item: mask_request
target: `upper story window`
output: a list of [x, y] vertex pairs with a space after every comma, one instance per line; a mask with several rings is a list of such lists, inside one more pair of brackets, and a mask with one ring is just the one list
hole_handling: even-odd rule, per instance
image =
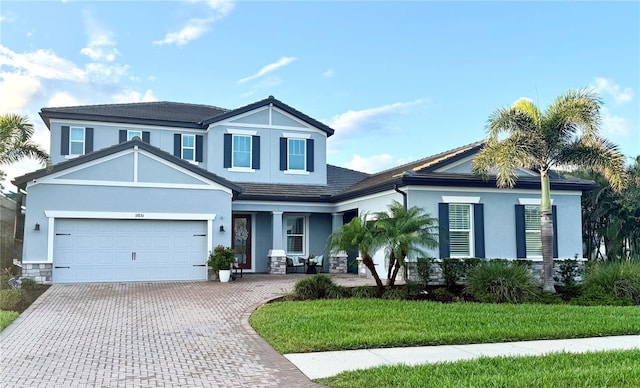
[[473, 246], [472, 241], [473, 232], [472, 227], [472, 213], [470, 204], [449, 204], [449, 240], [450, 244], [449, 249], [451, 257], [473, 257], [472, 246]]
[[251, 168], [251, 157], [252, 153], [251, 148], [252, 141], [251, 136], [237, 135], [233, 135], [233, 150], [232, 167], [241, 168]]
[[123, 130], [119, 130], [119, 143], [121, 143], [135, 139], [141, 140], [146, 143], [150, 143], [150, 131], [134, 130], [127, 130], [121, 129]]
[[252, 130], [234, 129], [228, 129], [224, 136], [223, 167], [235, 172], [253, 172], [260, 169], [260, 136], [257, 135], [257, 131]]
[[526, 256], [527, 258], [538, 257], [542, 257], [541, 227], [541, 217], [540, 206], [534, 205], [524, 205], [525, 217], [525, 238]]
[[183, 134], [176, 133], [174, 136], [174, 150], [173, 152], [174, 156], [178, 157], [193, 163], [199, 162], [203, 162], [203, 146], [204, 140], [203, 135]]
[[306, 170], [305, 165], [306, 157], [305, 159], [306, 151], [306, 140], [302, 139], [288, 139], [288, 170], [299, 170], [303, 171]]
[[137, 139], [142, 140], [142, 131], [136, 130], [128, 130], [127, 133], [127, 141], [133, 140], [135, 138], [139, 138]]
[[69, 135], [69, 155], [83, 155], [85, 150], [85, 127], [71, 127]]
[[190, 135], [182, 134], [182, 159], [190, 161], [195, 161], [195, 135]]
[[292, 134], [284, 133], [285, 137], [280, 137], [280, 170], [286, 173], [301, 174], [306, 174], [314, 171], [314, 140], [308, 135], [290, 133]]

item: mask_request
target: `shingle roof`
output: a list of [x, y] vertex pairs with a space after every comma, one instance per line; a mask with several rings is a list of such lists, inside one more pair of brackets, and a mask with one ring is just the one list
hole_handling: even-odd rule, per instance
[[205, 119], [228, 113], [228, 109], [207, 105], [170, 102], [166, 101], [152, 102], [117, 104], [91, 105], [53, 108], [42, 108], [40, 114], [44, 122], [49, 126], [50, 118], [67, 118], [83, 120], [91, 119], [98, 121], [116, 122], [140, 124], [160, 124], [170, 126], [182, 126], [202, 128], [201, 122]]
[[337, 194], [343, 190], [369, 176], [368, 174], [332, 165], [327, 165], [327, 185], [276, 184], [256, 183], [236, 183], [243, 189], [241, 194], [236, 198], [239, 200], [268, 200], [291, 201], [320, 202], [330, 202], [332, 196]]

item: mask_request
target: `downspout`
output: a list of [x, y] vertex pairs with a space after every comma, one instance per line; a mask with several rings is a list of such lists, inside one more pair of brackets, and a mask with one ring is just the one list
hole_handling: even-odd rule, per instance
[[394, 185], [394, 190], [399, 193], [403, 196], [403, 204], [405, 211], [407, 208], [407, 193], [403, 192], [404, 191], [399, 190], [399, 185], [397, 184]]

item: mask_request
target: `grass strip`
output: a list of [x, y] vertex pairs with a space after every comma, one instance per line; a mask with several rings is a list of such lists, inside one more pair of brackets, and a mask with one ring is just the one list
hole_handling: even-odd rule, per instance
[[0, 309], [0, 331], [1, 331], [8, 326], [16, 319], [17, 319], [19, 315], [17, 312], [11, 311], [1, 311]]
[[367, 387], [457, 387], [620, 387], [640, 387], [640, 350], [622, 351], [595, 352], [581, 354], [559, 353], [543, 356], [482, 358], [475, 360], [431, 364], [415, 366], [386, 366], [342, 373], [333, 377], [315, 380], [320, 384], [334, 388]]
[[280, 353], [291, 353], [386, 347], [484, 343], [527, 340], [577, 338], [599, 336], [640, 334], [640, 309], [633, 306], [589, 306], [522, 304], [518, 305], [502, 304], [461, 303], [442, 304], [435, 302], [368, 299], [340, 299], [297, 302], [284, 302], [267, 304], [256, 310], [248, 320], [253, 328]]

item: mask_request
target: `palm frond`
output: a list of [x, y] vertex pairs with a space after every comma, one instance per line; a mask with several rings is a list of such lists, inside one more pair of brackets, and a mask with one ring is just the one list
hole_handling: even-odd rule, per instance
[[617, 145], [599, 136], [596, 135], [586, 139], [576, 142], [574, 147], [565, 149], [562, 158], [565, 163], [580, 166], [600, 172], [610, 184], [613, 190], [617, 192], [621, 191], [626, 187], [629, 178], [625, 168], [624, 156], [619, 153]]

